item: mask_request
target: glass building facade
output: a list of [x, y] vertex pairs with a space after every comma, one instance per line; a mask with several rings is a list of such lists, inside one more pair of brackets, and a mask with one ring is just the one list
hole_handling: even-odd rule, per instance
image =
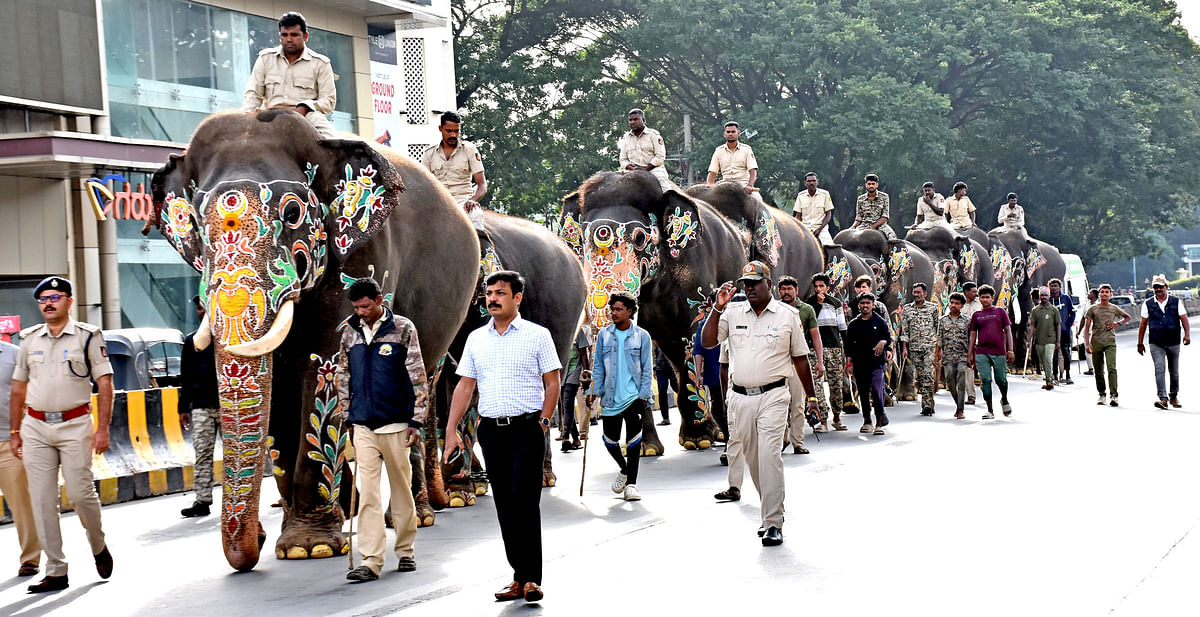
[[[279, 45], [277, 20], [182, 0], [103, 0], [104, 36], [112, 135], [121, 137], [186, 142], [197, 125], [212, 112], [241, 108], [245, 87], [259, 50]], [[338, 130], [355, 132], [354, 112], [356, 95], [353, 78], [352, 37], [309, 27], [308, 47], [330, 58], [337, 79], [337, 105], [330, 119]]]

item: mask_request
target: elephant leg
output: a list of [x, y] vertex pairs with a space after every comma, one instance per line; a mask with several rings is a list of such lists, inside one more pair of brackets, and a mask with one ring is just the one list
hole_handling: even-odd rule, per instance
[[900, 375], [899, 386], [896, 391], [896, 399], [903, 401], [913, 401], [917, 400], [917, 392], [914, 374], [912, 357], [903, 362], [903, 370]]
[[[334, 378], [336, 366], [332, 356], [327, 359], [313, 353], [305, 371], [303, 363], [285, 367], [282, 360], [276, 374], [282, 376], [304, 373], [303, 388], [296, 390], [292, 376], [290, 387], [278, 387], [280, 409], [299, 409], [302, 423], [299, 434], [276, 434], [277, 443], [281, 445], [278, 460], [290, 463], [289, 467], [278, 465], [282, 471], [280, 485], [289, 489], [284, 495], [284, 524], [276, 544], [276, 557], [283, 559], [323, 558], [346, 553], [349, 544], [342, 530], [344, 519], [341, 500], [347, 468], [346, 451], [348, 432], [338, 412], [338, 399]], [[298, 444], [294, 458], [284, 451], [284, 444]], [[290, 466], [292, 478], [286, 478]]]
[[[409, 449], [409, 460], [412, 467], [412, 477], [411, 488], [418, 519], [418, 526], [423, 527], [433, 526], [435, 520], [435, 512], [430, 502], [428, 485], [426, 481], [425, 466], [425, 453], [428, 447], [427, 440], [423, 440], [417, 446]], [[385, 514], [385, 524], [389, 523], [391, 509], [390, 504]]]
[[679, 437], [680, 444], [686, 449], [708, 449], [720, 436], [720, 430], [712, 414], [712, 402], [709, 397], [709, 391], [700, 383], [700, 376], [696, 371], [693, 357], [689, 353], [685, 360], [685, 370], [680, 374], [681, 393], [677, 400], [681, 418]]
[[478, 415], [477, 408], [472, 406], [465, 415], [463, 420], [457, 428], [460, 440], [463, 445], [464, 455], [452, 463], [441, 463], [441, 473], [445, 481], [445, 490], [448, 497], [447, 503], [448, 507], [462, 507], [471, 506], [475, 504], [476, 490], [475, 483], [472, 476], [472, 461], [474, 457], [475, 429], [478, 423]]
[[552, 468], [552, 450], [550, 442], [550, 436], [549, 431], [544, 431], [545, 451], [543, 470], [543, 488], [548, 487], [554, 487], [557, 482], [557, 477]]

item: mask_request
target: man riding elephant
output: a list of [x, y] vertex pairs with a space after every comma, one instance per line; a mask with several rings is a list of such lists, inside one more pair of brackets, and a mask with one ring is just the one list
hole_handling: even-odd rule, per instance
[[[681, 376], [680, 412], [687, 421], [681, 424], [679, 441], [686, 448], [708, 448], [718, 433], [709, 411], [708, 396], [685, 352], [709, 306], [706, 298], [722, 282], [738, 278], [741, 265], [756, 258], [771, 264], [776, 275], [792, 274], [806, 283], [813, 272], [823, 269], [821, 250], [814, 236], [784, 213], [748, 197], [739, 185], [728, 183], [692, 187], [686, 194], [671, 190], [663, 193], [656, 180], [645, 172], [625, 173], [602, 172], [591, 177], [575, 192], [564, 198], [560, 235], [582, 260], [586, 272], [588, 320], [599, 326], [607, 324], [604, 308], [612, 291], [623, 290], [640, 299], [638, 325], [647, 330]], [[648, 415], [643, 427], [643, 455], [662, 455], [663, 445]]]
[[269, 460], [282, 498], [285, 519], [275, 552], [281, 558], [323, 557], [346, 551], [342, 516], [352, 485], [345, 468], [346, 429], [341, 424], [335, 379], [340, 322], [353, 312], [343, 290], [356, 278], [369, 275], [379, 281], [390, 309], [408, 317], [418, 328], [426, 371], [432, 374], [449, 346], [470, 303], [477, 274], [478, 240], [466, 217], [429, 173], [404, 157], [379, 151], [361, 140], [321, 140], [308, 122], [290, 110], [270, 110], [257, 114], [217, 113], [199, 125], [184, 155], [175, 155], [151, 180], [155, 206], [152, 223], [201, 275], [199, 294], [208, 312], [196, 335], [197, 346], [216, 345], [224, 466], [221, 532], [227, 561], [238, 570], [252, 569], [266, 536], [257, 515], [264, 462]]

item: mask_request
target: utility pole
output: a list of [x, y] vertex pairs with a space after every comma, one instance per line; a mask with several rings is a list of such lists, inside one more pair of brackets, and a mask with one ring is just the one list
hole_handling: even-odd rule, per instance
[[683, 118], [684, 154], [684, 177], [687, 185], [691, 185], [693, 181], [692, 167], [689, 155], [692, 151], [691, 113], [684, 113]]

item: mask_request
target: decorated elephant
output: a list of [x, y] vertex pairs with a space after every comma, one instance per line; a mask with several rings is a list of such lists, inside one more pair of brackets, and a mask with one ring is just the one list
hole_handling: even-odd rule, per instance
[[1022, 231], [998, 227], [987, 233], [994, 245], [999, 245], [1007, 252], [1011, 261], [1011, 275], [1008, 279], [1010, 287], [1005, 294], [1005, 306], [1008, 310], [1012, 324], [1014, 349], [1017, 365], [1014, 370], [1027, 370], [1025, 336], [1028, 316], [1034, 305], [1030, 292], [1047, 284], [1053, 278], [1063, 279], [1066, 272], [1066, 265], [1057, 248], [1042, 241], [1027, 237]]
[[[451, 358], [460, 358], [468, 336], [473, 331], [487, 324], [490, 319], [482, 294], [484, 277], [500, 269], [516, 270], [525, 277], [526, 283], [520, 310], [522, 317], [546, 327], [550, 332], [561, 362], [565, 366], [582, 318], [586, 291], [581, 264], [573, 252], [545, 227], [524, 219], [484, 211], [484, 246], [476, 296], [449, 351]], [[482, 467], [472, 448], [477, 416], [473, 408], [459, 428], [466, 449], [472, 453], [470, 459], [442, 468], [451, 507], [473, 505], [476, 496], [486, 493], [487, 485], [480, 472]], [[543, 486], [555, 486], [556, 478], [551, 465], [551, 449], [547, 443]], [[440, 427], [443, 431], [448, 417], [450, 397], [438, 400], [438, 415]], [[452, 392], [459, 379], [452, 370], [445, 370], [442, 377], [447, 392]]]
[[932, 261], [934, 278], [930, 288], [929, 300], [938, 307], [939, 313], [944, 314], [948, 307], [950, 293], [961, 291], [963, 283], [991, 284], [994, 275], [990, 258], [990, 246], [983, 245], [967, 236], [963, 236], [944, 227], [910, 230], [905, 239], [923, 250]]
[[[723, 282], [737, 278], [743, 265], [750, 259], [761, 259], [771, 265], [774, 278], [788, 273], [803, 279], [822, 268], [821, 250], [815, 238], [788, 215], [749, 198], [739, 185], [692, 186], [686, 194], [673, 190], [663, 192], [655, 177], [641, 171], [632, 173], [604, 172], [594, 175], [563, 200], [560, 235], [583, 262], [587, 287], [586, 315], [595, 328], [608, 325], [606, 307], [610, 294], [620, 290], [639, 297], [638, 325], [647, 330], [681, 376], [678, 404], [683, 417], [678, 440], [685, 448], [708, 448], [719, 433], [711, 416], [707, 392], [700, 386], [688, 351], [693, 334], [708, 308], [708, 294]], [[663, 447], [650, 414], [644, 415], [642, 453], [650, 456], [663, 454]]]
[[342, 425], [335, 385], [340, 322], [353, 312], [344, 290], [355, 277], [372, 276], [380, 282], [390, 307], [416, 324], [427, 370], [432, 376], [457, 332], [471, 301], [477, 268], [478, 240], [467, 218], [428, 172], [403, 157], [358, 140], [321, 140], [309, 123], [290, 110], [271, 110], [254, 115], [237, 112], [219, 113], [200, 123], [185, 154], [173, 156], [153, 177], [154, 221], [164, 236], [201, 275], [199, 293], [208, 311], [196, 335], [197, 345], [215, 344], [218, 369], [224, 468], [221, 514], [222, 543], [228, 563], [239, 571], [254, 568], [265, 538], [258, 511], [264, 464], [274, 471], [285, 516], [275, 550], [278, 557], [325, 557], [348, 550], [341, 529], [351, 483], [343, 454], [348, 432]]
[[844, 305], [849, 306], [853, 304], [853, 281], [863, 274], [874, 274], [872, 270], [859, 256], [838, 244], [823, 246], [824, 254], [825, 274], [831, 279], [831, 294], [840, 300]]

